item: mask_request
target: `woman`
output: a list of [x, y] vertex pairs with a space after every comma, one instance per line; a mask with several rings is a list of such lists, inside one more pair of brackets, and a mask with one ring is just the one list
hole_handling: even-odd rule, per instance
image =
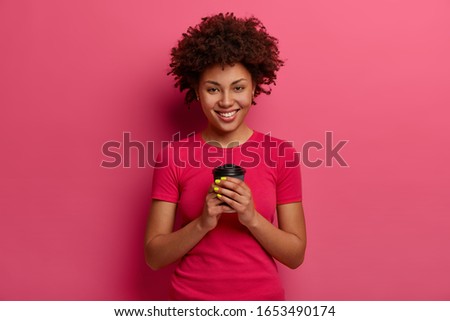
[[[173, 142], [160, 153], [153, 179], [152, 201], [145, 242], [146, 263], [155, 270], [178, 261], [171, 282], [171, 300], [284, 300], [284, 292], [274, 259], [291, 268], [297, 268], [303, 261], [306, 244], [306, 236], [301, 193], [300, 171], [294, 148], [285, 142], [251, 129], [245, 122], [246, 116], [259, 93], [271, 93], [263, 86], [275, 83], [276, 73], [283, 63], [278, 56], [277, 40], [268, 34], [257, 18], [240, 19], [229, 13], [204, 18], [197, 27], [190, 27], [176, 47], [172, 49], [171, 74], [175, 76], [177, 88], [187, 90], [186, 103], [198, 100], [209, 124], [203, 131], [177, 142]], [[226, 163], [240, 165], [246, 169], [245, 180], [227, 176], [213, 180], [212, 168]], [[176, 213], [182, 217], [182, 227], [173, 232]], [[229, 206], [236, 212], [229, 213]]]

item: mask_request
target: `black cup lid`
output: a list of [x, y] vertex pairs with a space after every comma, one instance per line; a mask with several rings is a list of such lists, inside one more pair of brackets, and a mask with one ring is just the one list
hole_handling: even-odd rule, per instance
[[246, 171], [245, 169], [237, 165], [233, 164], [224, 164], [224, 165], [217, 167], [212, 170], [213, 174], [219, 176], [233, 176], [244, 175]]

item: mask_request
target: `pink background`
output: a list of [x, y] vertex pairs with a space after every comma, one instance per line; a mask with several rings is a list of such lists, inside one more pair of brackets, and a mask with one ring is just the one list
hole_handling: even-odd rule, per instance
[[[450, 169], [450, 135], [448, 131], [450, 99], [450, 5], [448, 1], [253, 1], [38, 1], [2, 0], [0, 4], [0, 142], [0, 300], [165, 300], [170, 268], [153, 273], [144, 263], [143, 243], [152, 177], [152, 167], [138, 168], [136, 148], [132, 152], [132, 168], [105, 169], [100, 166], [102, 160], [112, 161], [101, 153], [102, 144], [111, 140], [122, 141], [123, 132], [131, 132], [131, 139], [143, 142], [168, 140], [178, 131], [185, 135], [204, 126], [203, 116], [196, 105], [189, 112], [183, 104], [183, 96], [173, 88], [173, 79], [167, 76], [170, 49], [189, 25], [198, 23], [203, 16], [223, 11], [232, 11], [241, 16], [256, 15], [280, 42], [281, 56], [287, 60], [271, 96], [260, 98], [248, 120], [253, 128], [292, 141], [299, 150], [308, 140], [324, 143], [326, 131], [333, 132], [334, 145], [340, 140], [349, 140], [340, 153], [350, 166], [303, 168], [304, 205], [306, 214], [309, 241], [305, 263], [297, 270], [280, 269], [289, 300], [450, 300]], [[312, 159], [324, 157], [323, 150], [311, 154]]]

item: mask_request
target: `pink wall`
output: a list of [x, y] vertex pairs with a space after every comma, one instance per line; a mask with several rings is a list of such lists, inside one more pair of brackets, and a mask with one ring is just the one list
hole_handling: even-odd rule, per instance
[[[102, 155], [101, 146], [109, 140], [121, 141], [124, 132], [130, 132], [132, 140], [161, 142], [180, 130], [183, 135], [202, 128], [204, 121], [198, 108], [187, 109], [182, 104], [183, 97], [172, 88], [173, 80], [166, 75], [170, 49], [189, 25], [197, 23], [200, 17], [221, 11], [234, 11], [238, 16], [255, 14], [279, 40], [282, 55], [287, 61], [271, 96], [260, 98], [248, 120], [254, 128], [292, 141], [299, 150], [308, 141], [325, 142], [325, 132], [333, 132], [334, 145], [340, 140], [349, 140], [340, 153], [350, 167], [333, 166], [303, 167], [304, 203], [308, 226], [309, 245], [305, 262], [297, 271], [280, 268], [289, 300], [450, 300], [450, 204], [449, 189], [450, 137], [447, 127], [450, 103], [450, 6], [448, 1], [271, 1], [190, 1], [78, 1], [24, 1], [2, 0], [0, 4], [0, 124], [0, 300], [121, 300], [166, 299], [169, 269], [153, 273], [143, 262], [143, 241], [152, 177], [152, 167], [138, 168], [136, 149], [132, 151], [132, 168], [101, 168], [101, 160], [112, 160]], [[311, 159], [324, 157], [324, 150], [310, 154]]]

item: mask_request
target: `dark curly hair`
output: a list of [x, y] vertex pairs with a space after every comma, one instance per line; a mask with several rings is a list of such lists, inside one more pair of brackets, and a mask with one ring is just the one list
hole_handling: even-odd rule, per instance
[[243, 64], [250, 73], [255, 84], [255, 97], [261, 93], [270, 94], [271, 88], [262, 88], [262, 85], [276, 84], [276, 73], [284, 63], [279, 57], [278, 40], [268, 34], [263, 24], [255, 17], [245, 18], [236, 18], [233, 13], [219, 14], [204, 18], [199, 25], [189, 28], [183, 35], [177, 46], [171, 49], [171, 59], [169, 75], [174, 75], [176, 82], [174, 87], [179, 87], [180, 91], [188, 89], [184, 100], [188, 105], [196, 99], [195, 89], [204, 70], [212, 65], [219, 64], [223, 66], [238, 63]]

